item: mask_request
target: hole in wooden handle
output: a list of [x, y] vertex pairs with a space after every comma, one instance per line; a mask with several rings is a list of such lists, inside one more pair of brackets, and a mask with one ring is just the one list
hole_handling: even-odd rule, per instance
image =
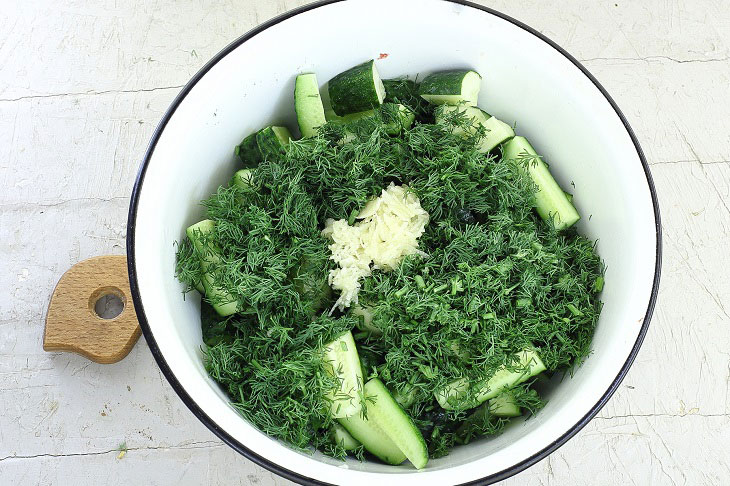
[[[133, 347], [141, 333], [131, 299], [131, 292], [129, 288], [126, 257], [122, 256], [100, 256], [77, 263], [62, 276], [55, 288], [49, 304], [43, 342], [43, 348], [47, 351], [68, 351], [80, 354], [95, 362], [104, 363], [114, 363], [125, 357]], [[106, 296], [111, 296], [121, 301], [121, 308], [118, 315], [107, 317], [96, 309], [98, 302]]]

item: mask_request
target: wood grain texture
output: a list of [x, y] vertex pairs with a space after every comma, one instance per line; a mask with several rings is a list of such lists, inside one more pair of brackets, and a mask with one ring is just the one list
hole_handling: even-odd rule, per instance
[[[92, 257], [76, 264], [61, 277], [51, 296], [46, 317], [43, 341], [43, 349], [47, 351], [58, 351], [75, 352], [97, 363], [108, 364], [120, 361], [129, 353], [141, 334], [131, 297], [127, 269], [126, 257], [118, 255]], [[97, 301], [107, 295], [112, 295], [120, 299], [123, 307], [118, 316], [106, 320], [97, 314], [94, 307]]]
[[[128, 200], [136, 171], [155, 125], [181, 86], [218, 50], [253, 26], [306, 1], [298, 0], [224, 0], [217, 2], [190, 0], [34, 0], [6, 3], [0, 10], [0, 297], [0, 484], [286, 485], [291, 484], [246, 460], [223, 444], [192, 416], [162, 377], [144, 341], [139, 341], [127, 358], [113, 365], [99, 365], [74, 354], [42, 352], [43, 321], [49, 296], [63, 272], [78, 261], [100, 254], [123, 254]], [[730, 445], [730, 264], [726, 249], [730, 231], [730, 45], [730, 11], [721, 0], [564, 0], [559, 5], [541, 0], [481, 1], [539, 29], [582, 61], [616, 99], [635, 131], [650, 162], [662, 209], [664, 240], [663, 276], [657, 308], [642, 350], [619, 390], [593, 421], [551, 456], [502, 484], [510, 486], [619, 485], [730, 485], [727, 455]], [[118, 460], [120, 444], [125, 443], [129, 451]]]

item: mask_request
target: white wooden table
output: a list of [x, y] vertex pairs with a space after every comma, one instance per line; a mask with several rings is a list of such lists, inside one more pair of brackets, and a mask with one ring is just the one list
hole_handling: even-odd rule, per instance
[[[124, 361], [114, 365], [98, 365], [72, 354], [42, 352], [41, 342], [46, 304], [58, 277], [74, 263], [94, 255], [124, 252], [128, 198], [141, 157], [155, 125], [181, 86], [218, 50], [256, 24], [305, 2], [298, 0], [175, 1], [171, 0], [5, 0], [0, 8], [0, 483], [16, 485], [55, 484], [287, 484], [226, 447], [187, 410], [161, 375], [142, 338]], [[539, 29], [585, 63], [617, 100], [639, 137], [652, 168], [663, 212], [664, 264], [659, 302], [645, 343], [631, 371], [612, 400], [583, 431], [547, 459], [504, 483], [509, 485], [722, 484], [730, 483], [730, 396], [730, 259], [728, 255], [730, 224], [730, 13], [727, 0], [563, 1], [503, 0], [484, 2]], [[121, 443], [126, 443], [127, 453], [119, 458]]]

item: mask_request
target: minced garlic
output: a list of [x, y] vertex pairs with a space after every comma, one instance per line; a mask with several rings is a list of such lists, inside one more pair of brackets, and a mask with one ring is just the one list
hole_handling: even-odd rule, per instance
[[418, 248], [418, 238], [422, 235], [430, 216], [420, 205], [418, 198], [404, 186], [397, 186], [391, 183], [382, 193], [380, 197], [370, 200], [356, 217], [358, 221], [351, 227], [345, 219], [336, 220], [328, 219], [322, 234], [331, 238], [333, 242], [329, 246], [331, 258], [340, 266], [329, 273], [329, 284], [335, 290], [340, 291], [340, 296], [334, 306], [341, 310], [357, 302], [361, 279], [370, 275], [373, 269], [391, 270], [397, 266], [404, 256], [415, 254], [427, 255]]

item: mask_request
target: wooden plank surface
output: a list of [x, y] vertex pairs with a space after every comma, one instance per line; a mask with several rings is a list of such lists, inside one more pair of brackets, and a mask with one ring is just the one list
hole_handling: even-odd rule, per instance
[[[120, 363], [102, 366], [72, 354], [43, 352], [41, 344], [46, 306], [56, 281], [73, 263], [100, 254], [123, 254], [128, 199], [137, 168], [154, 126], [178, 90], [201, 65], [235, 37], [268, 18], [306, 2], [298, 0], [176, 1], [168, 0], [33, 0], [5, 3], [0, 11], [0, 306], [0, 481], [4, 484], [289, 484], [231, 451], [194, 418], [162, 377], [142, 339]], [[505, 12], [542, 31], [584, 62], [616, 99], [636, 131], [651, 164], [662, 207], [665, 254], [658, 308], [642, 351], [619, 391], [596, 419], [560, 450], [504, 485], [728, 484], [730, 352], [730, 261], [727, 256], [730, 219], [730, 10], [724, 0], [567, 1], [557, 4], [535, 0], [479, 2]], [[119, 457], [123, 442], [128, 452]]]

